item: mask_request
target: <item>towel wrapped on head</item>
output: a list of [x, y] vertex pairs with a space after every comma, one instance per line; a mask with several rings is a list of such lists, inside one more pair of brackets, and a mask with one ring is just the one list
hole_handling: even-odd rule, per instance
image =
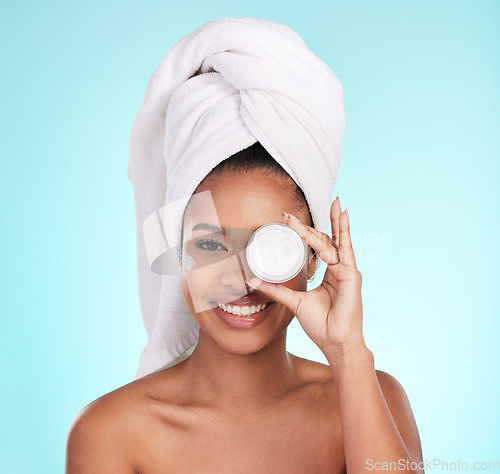
[[163, 368], [185, 353], [198, 341], [199, 327], [187, 309], [182, 297], [180, 277], [176, 275], [159, 275], [151, 270], [146, 250], [143, 227], [148, 216], [166, 205], [177, 203], [167, 220], [167, 238], [171, 246], [180, 244], [183, 211], [188, 198], [210, 171], [221, 161], [259, 141], [303, 191], [310, 209], [314, 227], [325, 233], [329, 222], [329, 209], [340, 163], [345, 121], [342, 86], [328, 66], [310, 51], [299, 35], [288, 27], [272, 21], [247, 18], [222, 18], [203, 25], [173, 46], [150, 79], [143, 102], [133, 123], [130, 138], [130, 155], [127, 173], [134, 189], [137, 229], [137, 256], [140, 306], [148, 341], [141, 355], [136, 379]]

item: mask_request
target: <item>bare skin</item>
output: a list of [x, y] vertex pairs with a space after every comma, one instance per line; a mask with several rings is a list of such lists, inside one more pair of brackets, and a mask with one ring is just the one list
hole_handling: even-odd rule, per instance
[[186, 473], [283, 472], [298, 473], [311, 472], [324, 473], [345, 472], [342, 442], [335, 388], [328, 366], [290, 355], [293, 370], [297, 377], [294, 387], [290, 387], [281, 397], [260, 408], [238, 413], [223, 411], [215, 405], [187, 402], [186, 395], [189, 390], [186, 373], [188, 359], [173, 367], [137, 380], [98, 399], [84, 409], [75, 421], [68, 443], [67, 473], [111, 472], [158, 473]]
[[[283, 472], [292, 473], [327, 473], [346, 472], [345, 442], [343, 431], [359, 436], [341, 421], [352, 420], [352, 406], [344, 401], [352, 396], [361, 396], [353, 386], [354, 382], [368, 391], [373, 391], [369, 361], [357, 343], [347, 358], [338, 353], [337, 346], [329, 344], [325, 351], [329, 366], [290, 355], [286, 350], [286, 328], [295, 316], [288, 304], [276, 302], [269, 316], [258, 326], [245, 330], [229, 328], [209, 309], [199, 311], [213, 287], [253, 292], [260, 295], [271, 294], [269, 288], [252, 290], [244, 281], [253, 277], [236, 265], [231, 268], [227, 262], [221, 273], [213, 266], [204, 271], [214, 273], [183, 276], [183, 298], [200, 327], [199, 343], [189, 358], [174, 366], [132, 382], [98, 399], [83, 409], [72, 424], [67, 443], [66, 473], [107, 472], [156, 473], [235, 473]], [[282, 222], [282, 211], [295, 214], [304, 224], [311, 225], [307, 208], [296, 209], [289, 183], [258, 170], [245, 174], [225, 173], [212, 182], [203, 183], [197, 191], [211, 190], [221, 226], [253, 229], [270, 222]], [[408, 400], [398, 382], [386, 373], [372, 370], [398, 434], [415, 459], [421, 456], [418, 434]], [[308, 264], [296, 277], [281, 286], [293, 292], [306, 292], [307, 280], [315, 269], [311, 252]], [[199, 209], [185, 215], [185, 227], [199, 219]], [[359, 398], [358, 405], [363, 408], [371, 406], [380, 411], [373, 400]], [[388, 415], [383, 413], [373, 423], [385, 423]], [[352, 370], [353, 362], [360, 367], [360, 371]], [[352, 441], [348, 439], [350, 452], [352, 457]]]

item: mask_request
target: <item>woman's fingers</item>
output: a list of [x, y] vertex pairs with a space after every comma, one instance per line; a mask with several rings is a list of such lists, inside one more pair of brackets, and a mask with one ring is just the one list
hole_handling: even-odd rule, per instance
[[337, 197], [333, 202], [330, 209], [330, 216], [332, 233], [332, 237], [338, 249], [339, 241], [339, 220], [341, 213], [341, 206], [339, 197]]
[[245, 282], [251, 287], [258, 290], [268, 296], [273, 300], [285, 306], [295, 315], [297, 314], [304, 292], [295, 291], [280, 284], [267, 282], [257, 277], [255, 277]]
[[340, 262], [344, 265], [351, 267], [356, 267], [356, 262], [351, 240], [349, 218], [347, 209], [343, 212], [342, 212], [339, 218], [339, 254]]
[[308, 245], [314, 249], [319, 257], [327, 264], [332, 265], [339, 262], [338, 252], [335, 244], [329, 236], [301, 222], [294, 216], [290, 214], [284, 214], [283, 221], [295, 230]]

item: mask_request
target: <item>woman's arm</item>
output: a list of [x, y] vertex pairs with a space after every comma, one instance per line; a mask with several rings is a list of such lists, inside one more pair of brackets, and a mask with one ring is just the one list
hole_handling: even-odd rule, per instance
[[296, 316], [303, 329], [322, 351], [329, 362], [337, 387], [347, 469], [349, 474], [370, 471], [406, 471], [421, 473], [421, 452], [417, 429], [406, 394], [399, 383], [389, 375], [375, 370], [373, 356], [365, 345], [362, 328], [363, 313], [361, 291], [362, 277], [357, 267], [351, 240], [348, 210], [341, 212], [338, 196], [330, 208], [332, 237], [302, 223], [293, 216], [284, 214], [283, 221], [297, 231], [327, 265], [322, 284], [307, 292], [295, 291], [282, 284], [269, 283], [255, 278], [248, 283], [290, 309]]
[[355, 346], [344, 346], [329, 349], [325, 354], [332, 370], [337, 387], [347, 472], [352, 473], [371, 471], [407, 471], [421, 473], [422, 457], [419, 435], [407, 396], [398, 381], [387, 373], [375, 370], [373, 355], [363, 343]]

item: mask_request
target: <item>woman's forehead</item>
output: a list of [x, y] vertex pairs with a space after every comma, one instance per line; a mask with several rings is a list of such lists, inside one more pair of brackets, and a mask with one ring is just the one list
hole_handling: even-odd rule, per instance
[[256, 169], [244, 172], [227, 170], [213, 176], [209, 175], [197, 186], [197, 191], [211, 190], [215, 195], [220, 194], [226, 195], [234, 193], [251, 193], [255, 190], [265, 194], [265, 190], [273, 194], [284, 190], [293, 191], [296, 185], [294, 181], [289, 177], [280, 176], [267, 170], [256, 168]]
[[207, 223], [218, 226], [222, 228], [226, 227], [247, 228], [254, 222], [256, 226], [259, 222], [266, 223], [277, 219], [281, 220], [281, 211], [289, 212], [296, 205], [292, 198], [285, 198], [282, 194], [277, 196], [260, 196], [253, 194], [244, 194], [242, 193], [222, 199], [220, 195], [204, 192], [202, 197], [196, 198], [186, 210], [185, 215], [184, 222], [192, 225], [201, 222]]
[[225, 174], [201, 184], [191, 198], [188, 204], [188, 209], [191, 214], [210, 212], [216, 208], [218, 212], [229, 212], [237, 206], [242, 212], [258, 207], [270, 208], [269, 204], [288, 205], [295, 202], [295, 193], [289, 182], [283, 178], [271, 177], [261, 173], [257, 174], [253, 173], [232, 173]]

